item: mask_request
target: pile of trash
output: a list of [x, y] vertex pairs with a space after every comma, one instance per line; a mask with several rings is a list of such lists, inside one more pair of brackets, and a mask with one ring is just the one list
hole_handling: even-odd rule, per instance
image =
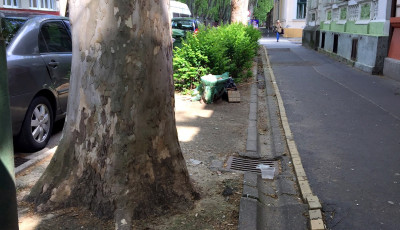
[[205, 103], [210, 104], [214, 101], [222, 97], [223, 94], [227, 93], [228, 90], [237, 90], [237, 88], [232, 77], [229, 76], [229, 72], [225, 72], [224, 74], [220, 75], [213, 75], [209, 74], [201, 77], [201, 81], [198, 87], [193, 91], [192, 96], [192, 101], [200, 101], [202, 98]]

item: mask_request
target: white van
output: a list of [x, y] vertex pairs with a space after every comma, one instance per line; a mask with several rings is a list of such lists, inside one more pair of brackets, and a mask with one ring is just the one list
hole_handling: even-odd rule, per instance
[[170, 1], [170, 18], [183, 17], [190, 17], [191, 15], [191, 13], [189, 7], [184, 3], [176, 1]]

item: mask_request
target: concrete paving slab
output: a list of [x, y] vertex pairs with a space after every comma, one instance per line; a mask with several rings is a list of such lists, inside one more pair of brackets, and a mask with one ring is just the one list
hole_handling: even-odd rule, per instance
[[259, 195], [257, 187], [252, 187], [247, 185], [243, 185], [243, 193], [242, 191], [243, 197], [251, 198], [256, 199], [260, 198], [259, 197]]
[[239, 214], [240, 212], [239, 218], [238, 230], [244, 230], [257, 229], [257, 200], [250, 198], [242, 197], [240, 201]]
[[307, 218], [303, 214], [307, 211], [307, 207], [302, 204], [289, 204], [291, 205], [276, 206], [272, 206], [263, 205], [259, 207], [259, 215], [264, 217], [264, 219], [259, 218], [260, 222], [258, 224], [258, 229], [266, 229], [297, 230], [307, 230]]
[[298, 193], [296, 189], [296, 183], [288, 178], [285, 178], [279, 177], [277, 181], [278, 185], [278, 192], [281, 194], [294, 195], [298, 195]]
[[244, 181], [243, 183], [249, 186], [256, 187], [257, 185], [257, 180], [258, 174], [253, 173], [249, 173], [247, 172], [245, 173], [244, 174]]

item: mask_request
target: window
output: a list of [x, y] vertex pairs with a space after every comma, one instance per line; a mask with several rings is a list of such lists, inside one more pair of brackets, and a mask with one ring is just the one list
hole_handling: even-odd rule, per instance
[[2, 29], [3, 37], [5, 38], [5, 42], [6, 46], [7, 47], [12, 40], [15, 35], [18, 31], [24, 24], [26, 21], [26, 19], [12, 18], [3, 18], [1, 25]]
[[324, 49], [325, 43], [325, 34], [327, 33], [323, 32], [322, 33], [321, 44], [321, 48]]
[[342, 7], [340, 10], [340, 20], [346, 20], [347, 16], [347, 7]]
[[332, 12], [333, 11], [329, 10], [327, 12], [327, 21], [331, 21], [332, 19]]
[[190, 30], [194, 31], [196, 26], [195, 27], [195, 23], [191, 20], [187, 20], [184, 19], [180, 20], [173, 20], [172, 23], [172, 27], [173, 29]]
[[332, 52], [337, 54], [338, 50], [338, 39], [339, 35], [338, 34], [334, 34], [333, 50], [334, 51]]
[[370, 19], [371, 9], [371, 5], [370, 3], [366, 3], [361, 5], [361, 11], [360, 18], [363, 20], [368, 20]]
[[18, 8], [19, 6], [19, 0], [3, 0], [3, 6], [6, 7]]
[[39, 47], [40, 53], [55, 52], [72, 52], [72, 44], [71, 39], [62, 21], [55, 21], [53, 22], [49, 22], [42, 25], [41, 32], [39, 36]]
[[186, 17], [190, 17], [190, 15], [181, 13], [175, 13], [174, 11], [173, 16], [173, 18]]
[[358, 42], [358, 38], [353, 38], [352, 41], [352, 47], [351, 56], [351, 60], [356, 61], [357, 59]]
[[307, 0], [297, 0], [297, 19], [305, 19], [306, 15], [306, 4]]
[[30, 0], [30, 8], [40, 9], [53, 10], [55, 9], [55, 5], [54, 0]]

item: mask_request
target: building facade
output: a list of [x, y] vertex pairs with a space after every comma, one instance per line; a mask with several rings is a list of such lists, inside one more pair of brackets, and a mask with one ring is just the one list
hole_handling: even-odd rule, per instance
[[389, 35], [390, 41], [388, 56], [389, 57], [385, 58], [383, 73], [384, 75], [400, 81], [400, 0], [394, 0], [392, 3], [392, 8], [390, 22], [391, 26]]
[[309, 0], [307, 24], [303, 34], [303, 44], [312, 48], [320, 50], [349, 63], [362, 70], [369, 73], [376, 74], [382, 73], [385, 59], [387, 57], [389, 40], [391, 7], [391, 0], [352, 0], [348, 1], [340, 0]]
[[67, 1], [68, 0], [0, 0], [0, 10], [14, 11], [27, 12], [32, 12], [39, 13], [65, 16]]
[[273, 21], [280, 20], [285, 33], [283, 37], [302, 37], [302, 31], [306, 24], [307, 6], [307, 0], [274, 0], [273, 17]]

